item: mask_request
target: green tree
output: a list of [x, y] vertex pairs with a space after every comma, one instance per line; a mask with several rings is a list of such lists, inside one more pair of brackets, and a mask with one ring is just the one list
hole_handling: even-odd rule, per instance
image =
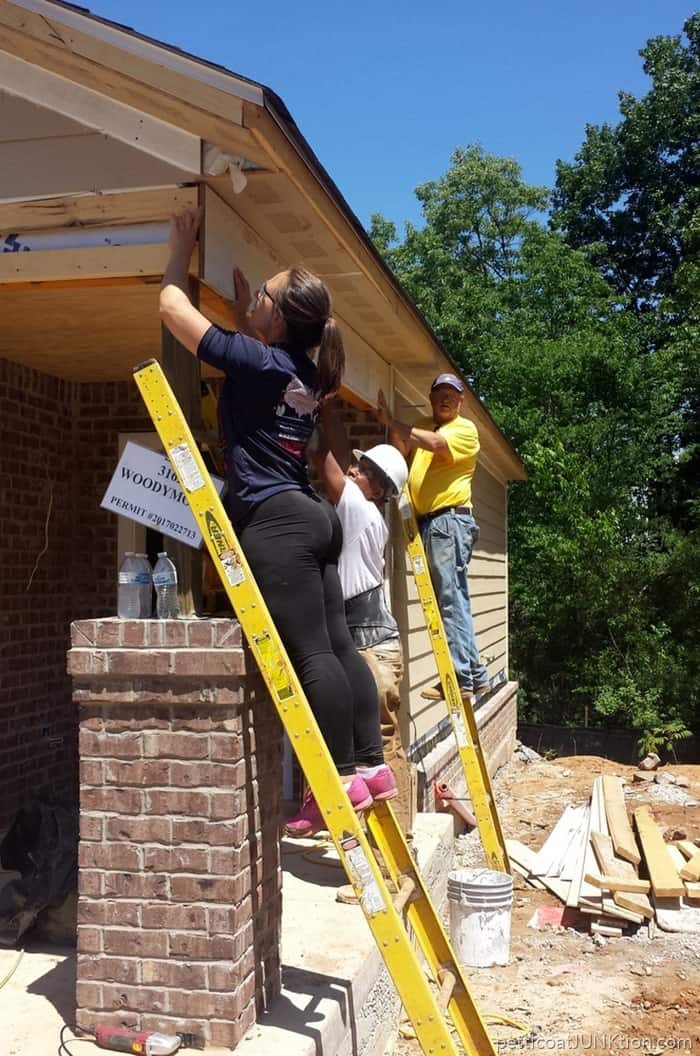
[[514, 487], [510, 506], [512, 650], [515, 671], [524, 689], [524, 716], [579, 724], [587, 715], [646, 729], [677, 717], [682, 725], [692, 713], [683, 657], [663, 610], [649, 619], [648, 596], [664, 595], [661, 582], [670, 569], [661, 561], [645, 498], [657, 478], [673, 478], [673, 452], [658, 439], [678, 431], [677, 391], [668, 375], [669, 360], [644, 354], [644, 325], [634, 313], [621, 312], [618, 294], [585, 253], [545, 226], [546, 189], [527, 186], [515, 161], [490, 156], [476, 145], [456, 151], [446, 175], [417, 189], [425, 223], [421, 228], [407, 224], [403, 241], [381, 216], [372, 217], [371, 234], [390, 264], [519, 451], [529, 469], [528, 483]]

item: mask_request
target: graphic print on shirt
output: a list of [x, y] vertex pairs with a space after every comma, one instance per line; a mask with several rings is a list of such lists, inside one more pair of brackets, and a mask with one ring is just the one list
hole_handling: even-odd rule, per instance
[[311, 389], [307, 386], [295, 375], [290, 380], [275, 410], [277, 418], [277, 440], [286, 451], [296, 458], [303, 459], [304, 451], [314, 427], [318, 406], [318, 400]]

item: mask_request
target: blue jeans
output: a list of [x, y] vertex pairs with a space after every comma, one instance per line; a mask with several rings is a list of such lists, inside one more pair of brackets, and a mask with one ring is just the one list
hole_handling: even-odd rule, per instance
[[420, 529], [432, 580], [459, 686], [470, 690], [488, 683], [488, 673], [481, 661], [475, 637], [468, 584], [468, 566], [479, 535], [479, 529], [473, 517], [464, 513], [445, 512], [423, 522]]

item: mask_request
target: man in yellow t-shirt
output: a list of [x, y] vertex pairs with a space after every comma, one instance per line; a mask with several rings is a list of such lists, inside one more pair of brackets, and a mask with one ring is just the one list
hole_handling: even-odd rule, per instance
[[[474, 423], [461, 416], [465, 386], [455, 374], [445, 373], [435, 378], [431, 386], [430, 397], [432, 417], [419, 420], [413, 427], [395, 420], [390, 413], [383, 392], [378, 393], [377, 419], [388, 428], [389, 440], [410, 460], [409, 491], [419, 525], [433, 583], [459, 685], [465, 700], [490, 688], [488, 672], [481, 661], [476, 643], [469, 592], [467, 570], [479, 532], [473, 513], [471, 487], [479, 450], [478, 434]], [[422, 695], [428, 699], [440, 699], [443, 695], [439, 684], [424, 691]]]

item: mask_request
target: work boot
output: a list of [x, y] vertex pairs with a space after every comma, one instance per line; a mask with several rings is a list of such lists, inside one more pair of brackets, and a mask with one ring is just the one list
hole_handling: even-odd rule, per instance
[[441, 700], [444, 698], [444, 694], [441, 682], [437, 682], [434, 686], [426, 688], [425, 690], [421, 691], [420, 697], [427, 700]]

